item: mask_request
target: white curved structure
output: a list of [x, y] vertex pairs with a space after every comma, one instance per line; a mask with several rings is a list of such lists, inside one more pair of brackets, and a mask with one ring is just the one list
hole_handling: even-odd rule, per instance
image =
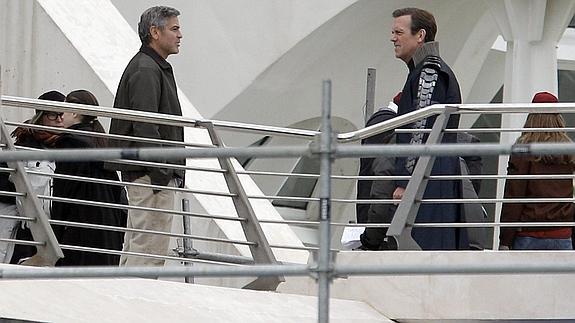
[[[377, 102], [383, 106], [401, 88], [406, 72], [404, 65], [393, 57], [391, 44], [388, 40], [392, 9], [408, 5], [426, 8], [435, 14], [439, 27], [438, 38], [444, 58], [452, 66], [460, 81], [465, 104], [489, 101], [503, 82], [503, 69], [487, 82], [485, 74], [493, 74], [489, 67], [500, 67], [501, 56], [491, 50], [493, 43], [501, 33], [507, 41], [514, 41], [524, 29], [520, 24], [529, 23], [526, 52], [533, 52], [532, 48], [544, 46], [554, 48], [574, 11], [571, 0], [547, 1], [475, 1], [471, 0], [430, 2], [327, 0], [266, 1], [218, 2], [198, 1], [172, 1], [168, 4], [180, 8], [184, 37], [181, 54], [170, 57], [182, 92], [189, 97], [200, 115], [206, 118], [222, 119], [288, 126], [319, 115], [319, 88], [322, 79], [331, 78], [334, 84], [334, 115], [347, 119], [357, 126], [362, 126], [361, 108], [365, 99], [365, 75], [367, 67], [375, 67], [378, 71]], [[86, 86], [98, 94], [103, 105], [110, 106], [118, 76], [128, 55], [117, 55], [121, 51], [131, 54], [140, 45], [136, 37], [119, 38], [117, 23], [135, 29], [139, 14], [157, 1], [140, 1], [133, 3], [122, 1], [24, 1], [2, 0], [2, 63], [4, 67], [4, 94], [33, 97], [43, 89], [56, 88], [64, 91]], [[569, 38], [559, 44], [560, 66], [569, 66], [572, 56], [568, 50]], [[536, 65], [513, 69], [509, 76], [525, 73], [533, 67], [541, 66], [542, 59], [534, 58]], [[548, 82], [553, 82], [552, 67], [558, 65], [552, 60], [544, 66]], [[197, 115], [194, 109], [188, 109], [188, 115]], [[532, 81], [542, 83], [541, 76]], [[516, 103], [520, 98], [508, 98]]]

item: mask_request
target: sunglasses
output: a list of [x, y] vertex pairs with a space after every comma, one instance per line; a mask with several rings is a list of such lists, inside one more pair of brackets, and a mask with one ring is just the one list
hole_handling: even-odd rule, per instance
[[59, 118], [63, 118], [63, 113], [53, 112], [44, 112], [43, 114], [48, 120], [55, 121]]

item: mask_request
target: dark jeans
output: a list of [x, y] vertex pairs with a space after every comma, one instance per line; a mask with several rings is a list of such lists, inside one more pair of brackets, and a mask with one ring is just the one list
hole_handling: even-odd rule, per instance
[[571, 238], [563, 239], [544, 239], [529, 237], [516, 237], [513, 244], [513, 249], [516, 250], [573, 250]]

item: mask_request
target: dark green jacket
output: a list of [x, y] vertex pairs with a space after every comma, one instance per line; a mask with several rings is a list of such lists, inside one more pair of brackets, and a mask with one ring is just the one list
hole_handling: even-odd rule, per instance
[[[125, 69], [119, 84], [114, 103], [115, 108], [135, 110], [181, 116], [181, 109], [177, 93], [177, 89], [171, 65], [151, 48], [147, 46], [142, 46], [139, 52], [134, 56]], [[111, 121], [110, 133], [115, 134], [175, 141], [183, 141], [183, 128], [181, 127], [114, 119]], [[154, 185], [165, 185], [174, 177], [184, 178], [184, 171], [164, 168], [108, 163], [107, 168], [122, 170], [124, 179], [133, 180], [140, 176], [149, 175]], [[113, 147], [137, 148], [146, 147], [169, 147], [169, 145], [145, 143], [135, 141], [115, 140], [111, 142]], [[165, 162], [174, 164], [185, 165], [185, 160], [173, 160]]]

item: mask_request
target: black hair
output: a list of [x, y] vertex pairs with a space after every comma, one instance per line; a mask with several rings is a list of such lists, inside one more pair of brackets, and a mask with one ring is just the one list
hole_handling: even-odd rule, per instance
[[[69, 93], [66, 97], [66, 102], [71, 103], [99, 106], [99, 104], [95, 96], [90, 92], [86, 90], [76, 90]], [[90, 126], [90, 131], [101, 133], [106, 133], [101, 123], [97, 120], [97, 116], [83, 115], [81, 117], [81, 122]], [[103, 148], [108, 146], [108, 141], [106, 138], [94, 137], [90, 137], [91, 140], [97, 148]]]

